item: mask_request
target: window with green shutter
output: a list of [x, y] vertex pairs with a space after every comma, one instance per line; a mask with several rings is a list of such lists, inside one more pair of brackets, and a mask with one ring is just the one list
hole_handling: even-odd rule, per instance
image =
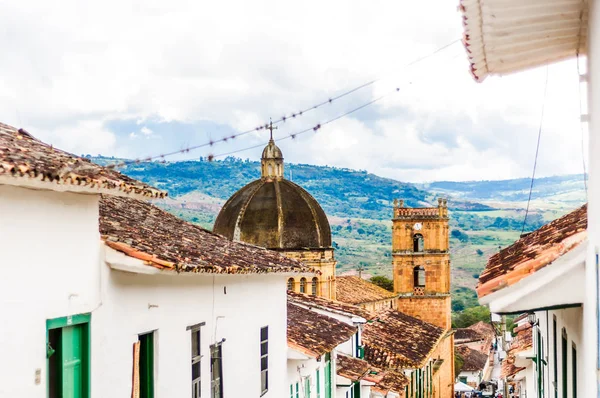
[[140, 343], [139, 366], [140, 398], [154, 398], [154, 332], [147, 333], [139, 335], [138, 339]]
[[316, 372], [316, 390], [317, 398], [321, 398], [321, 394], [320, 377], [320, 369], [317, 369]]

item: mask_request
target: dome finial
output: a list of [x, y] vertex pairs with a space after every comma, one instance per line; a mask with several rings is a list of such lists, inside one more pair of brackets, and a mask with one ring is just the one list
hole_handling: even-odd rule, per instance
[[270, 139], [266, 147], [264, 148], [261, 159], [261, 173], [263, 178], [283, 178], [283, 172], [284, 168], [283, 161], [283, 156], [280, 149], [275, 144], [273, 137], [273, 130], [278, 128], [273, 126], [272, 120], [267, 127], [270, 131]]
[[273, 141], [273, 131], [274, 129], [278, 129], [277, 127], [273, 127], [273, 124], [271, 118], [270, 119], [270, 123], [268, 127], [267, 127], [270, 131], [270, 141]]

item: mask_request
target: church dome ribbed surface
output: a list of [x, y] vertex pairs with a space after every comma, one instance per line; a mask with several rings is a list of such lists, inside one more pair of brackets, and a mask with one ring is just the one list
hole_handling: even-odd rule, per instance
[[289, 250], [307, 248], [322, 248], [331, 246], [331, 233], [330, 226], [325, 213], [315, 199], [306, 191], [295, 183], [281, 178], [277, 179], [262, 178], [248, 184], [233, 195], [225, 204], [217, 217], [213, 231], [232, 240], [241, 241], [272, 249], [280, 249]]

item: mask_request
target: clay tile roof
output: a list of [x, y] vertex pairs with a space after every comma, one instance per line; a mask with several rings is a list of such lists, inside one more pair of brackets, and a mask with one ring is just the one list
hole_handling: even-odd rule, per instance
[[467, 342], [483, 340], [484, 336], [476, 331], [472, 329], [466, 328], [459, 328], [455, 330], [454, 338], [456, 343], [463, 343]]
[[395, 310], [389, 309], [378, 313], [378, 320], [365, 324], [362, 337], [365, 347], [365, 359], [371, 364], [393, 369], [412, 368], [421, 368], [445, 334], [443, 329], [413, 317], [404, 314]]
[[0, 123], [0, 184], [5, 182], [14, 185], [30, 185], [36, 183], [37, 186], [53, 190], [93, 193], [106, 193], [115, 195], [154, 198], [166, 197], [166, 193], [108, 168], [97, 165], [88, 160], [54, 148], [40, 141], [25, 131]]
[[485, 354], [473, 349], [471, 349], [466, 346], [459, 346], [454, 349], [460, 354], [464, 361], [462, 369], [464, 371], [479, 371], [483, 370], [485, 366], [489, 359], [488, 355]]
[[338, 354], [336, 361], [336, 370], [337, 374], [350, 380], [354, 382], [360, 380], [369, 372], [370, 368], [369, 363], [364, 360], [358, 358], [352, 357], [342, 354]]
[[288, 301], [296, 304], [305, 306], [309, 308], [318, 308], [327, 311], [344, 315], [350, 317], [361, 317], [367, 320], [374, 319], [377, 315], [357, 306], [316, 296], [299, 293], [288, 291]]
[[334, 348], [350, 339], [357, 331], [357, 327], [349, 325], [331, 317], [319, 314], [310, 310], [288, 302], [287, 307], [287, 336], [288, 346], [307, 355], [315, 358], [332, 351]]
[[502, 250], [489, 258], [485, 269], [480, 276], [477, 291], [480, 298], [493, 292], [515, 283], [549, 264], [584, 241], [587, 235], [587, 204], [576, 210], [543, 226], [537, 230], [524, 236], [512, 245]]
[[391, 390], [401, 397], [404, 397], [405, 387], [410, 383], [410, 379], [401, 371], [397, 371], [389, 369], [382, 370], [372, 366], [370, 370], [362, 379], [376, 383], [371, 388], [385, 395]]
[[480, 321], [468, 327], [467, 329], [472, 330], [478, 333], [478, 334], [486, 336], [487, 335], [495, 335], [495, 332], [493, 326], [489, 323], [482, 321]]
[[360, 304], [374, 302], [389, 299], [396, 297], [396, 294], [380, 287], [357, 276], [338, 276], [336, 279], [336, 298], [340, 301], [352, 304]]
[[510, 349], [508, 350], [506, 359], [502, 362], [501, 377], [505, 378], [514, 375], [525, 368], [515, 366], [515, 357], [518, 353], [532, 349], [533, 345], [533, 334], [531, 325], [527, 324], [515, 329], [516, 335], [511, 343]]
[[134, 199], [102, 195], [100, 202], [100, 234], [106, 245], [127, 255], [145, 261], [149, 266], [180, 272], [239, 274], [284, 272], [311, 272], [311, 270], [298, 261], [290, 259], [272, 251], [243, 243], [233, 242], [198, 226], [184, 221], [147, 202]]

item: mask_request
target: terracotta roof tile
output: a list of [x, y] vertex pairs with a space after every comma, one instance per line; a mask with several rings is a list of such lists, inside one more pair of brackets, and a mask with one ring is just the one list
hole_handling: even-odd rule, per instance
[[466, 328], [459, 328], [455, 330], [454, 338], [456, 344], [469, 342], [482, 340], [485, 338], [483, 335], [472, 329]]
[[365, 348], [365, 360], [374, 365], [392, 369], [413, 368], [421, 368], [445, 334], [443, 329], [392, 309], [389, 309], [378, 313], [378, 320], [365, 324], [362, 335]]
[[331, 351], [340, 344], [350, 339], [357, 331], [357, 327], [349, 325], [331, 317], [319, 314], [310, 310], [288, 302], [287, 307], [287, 335], [288, 347], [292, 348], [305, 354], [312, 357], [318, 357]]
[[371, 388], [385, 395], [386, 394], [391, 391], [396, 393], [401, 398], [405, 397], [405, 388], [410, 382], [410, 380], [403, 372], [389, 369], [382, 370], [376, 367], [371, 367], [370, 371], [362, 379], [368, 381], [375, 383]]
[[459, 346], [454, 348], [461, 356], [463, 358], [464, 362], [462, 369], [464, 371], [479, 371], [483, 370], [485, 366], [489, 359], [489, 356], [483, 353], [473, 349], [468, 348], [467, 346]]
[[288, 301], [296, 304], [303, 305], [310, 308], [318, 308], [327, 311], [344, 315], [351, 317], [361, 317], [367, 320], [375, 319], [376, 314], [354, 305], [328, 299], [321, 297], [299, 293], [288, 291]]
[[161, 269], [173, 270], [179, 272], [240, 274], [283, 272], [310, 272], [311, 270], [298, 261], [286, 257], [272, 251], [243, 243], [233, 242], [198, 226], [184, 221], [147, 202], [129, 198], [102, 195], [100, 202], [100, 234], [106, 245], [127, 255], [144, 261], [149, 265]]
[[511, 346], [507, 353], [506, 359], [502, 362], [501, 377], [509, 377], [514, 375], [525, 368], [515, 366], [515, 358], [518, 353], [529, 350], [533, 348], [533, 334], [531, 325], [527, 324], [517, 329], [519, 329], [511, 344]]
[[396, 297], [396, 294], [380, 287], [357, 276], [338, 276], [336, 279], [336, 298], [340, 301], [352, 304], [360, 304], [374, 302], [389, 299]]
[[512, 245], [502, 250], [489, 258], [485, 269], [480, 276], [477, 291], [480, 298], [515, 283], [549, 264], [584, 241], [587, 235], [587, 204], [578, 209], [545, 225], [537, 230], [524, 236]]
[[36, 180], [44, 184], [50, 189], [56, 189], [60, 185], [60, 190], [84, 192], [102, 193], [153, 198], [160, 198], [165, 197], [166, 193], [108, 168], [97, 165], [88, 160], [54, 148], [38, 140], [25, 131], [0, 123], [0, 180], [7, 178], [21, 179], [15, 181], [15, 185], [19, 185], [21, 181], [32, 183]]
[[351, 357], [343, 354], [338, 353], [336, 361], [336, 370], [337, 374], [350, 380], [354, 382], [362, 379], [370, 370], [370, 366], [368, 362], [364, 360], [355, 357]]

